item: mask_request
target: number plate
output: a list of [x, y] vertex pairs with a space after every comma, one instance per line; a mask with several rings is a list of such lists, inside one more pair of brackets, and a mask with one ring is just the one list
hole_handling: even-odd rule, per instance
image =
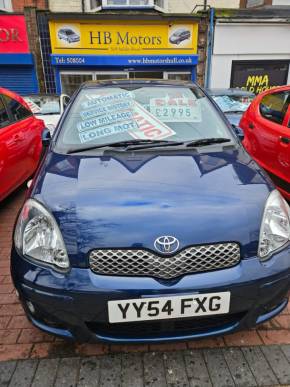
[[229, 312], [230, 304], [230, 292], [222, 292], [218, 293], [214, 293], [187, 295], [166, 297], [146, 298], [142, 298], [126, 300], [112, 301], [108, 302], [109, 323], [114, 323], [151, 320], [167, 319], [203, 316], [221, 314], [225, 314]]

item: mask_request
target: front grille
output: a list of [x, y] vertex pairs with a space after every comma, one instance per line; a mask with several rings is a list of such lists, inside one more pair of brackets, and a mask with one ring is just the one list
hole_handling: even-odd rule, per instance
[[104, 275], [133, 276], [147, 276], [165, 279], [175, 278], [187, 274], [222, 269], [231, 267], [239, 263], [240, 259], [240, 246], [236, 243], [220, 243], [216, 244], [193, 246], [184, 249], [172, 256], [160, 256], [146, 250], [136, 249], [98, 249], [91, 252], [89, 258], [90, 267], [93, 272]]
[[153, 321], [133, 322], [111, 324], [107, 323], [87, 322], [88, 328], [94, 333], [98, 335], [127, 339], [142, 337], [143, 338], [152, 338], [161, 336], [181, 336], [190, 335], [194, 333], [203, 333], [214, 329], [217, 330], [233, 325], [239, 322], [247, 314], [244, 312], [206, 317], [197, 317], [191, 318]]

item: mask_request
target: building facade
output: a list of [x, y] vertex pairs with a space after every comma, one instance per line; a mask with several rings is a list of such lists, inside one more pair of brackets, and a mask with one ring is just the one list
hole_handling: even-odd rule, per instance
[[87, 14], [49, 14], [48, 18], [50, 42], [51, 47], [50, 62], [55, 78], [55, 92], [71, 95], [82, 82], [90, 80], [119, 79], [138, 79], [143, 78], [166, 79], [195, 80], [198, 60], [198, 39], [199, 19], [186, 16], [176, 16], [172, 17], [165, 14], [148, 13], [144, 14], [137, 13], [133, 15], [125, 12], [121, 14], [101, 12], [93, 15]]
[[290, 12], [290, 8], [265, 8], [267, 9], [236, 10], [226, 15], [217, 10], [216, 14], [212, 55], [207, 62], [210, 67], [210, 79], [209, 86], [213, 88], [220, 88], [237, 87], [246, 89], [257, 94], [272, 87], [285, 84], [290, 83], [290, 75], [289, 71], [290, 55], [289, 45], [290, 33], [289, 24]]
[[21, 94], [36, 93], [39, 91], [36, 66], [34, 56], [30, 49], [27, 31], [26, 21], [23, 14], [0, 14], [0, 84], [1, 86], [17, 92]]

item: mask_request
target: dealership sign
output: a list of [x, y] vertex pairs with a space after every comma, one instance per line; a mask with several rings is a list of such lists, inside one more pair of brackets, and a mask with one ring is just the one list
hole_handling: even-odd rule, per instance
[[49, 21], [52, 52], [54, 54], [79, 55], [100, 55], [104, 56], [121, 55], [173, 55], [180, 54], [182, 55], [197, 54], [197, 46], [198, 24], [194, 22], [176, 23], [147, 21], [122, 21], [118, 20], [104, 21], [95, 20], [94, 22], [82, 21], [57, 21]]
[[6, 53], [4, 54], [13, 53], [29, 53], [29, 47], [27, 33], [26, 25], [24, 16], [20, 15], [0, 15], [0, 53]]

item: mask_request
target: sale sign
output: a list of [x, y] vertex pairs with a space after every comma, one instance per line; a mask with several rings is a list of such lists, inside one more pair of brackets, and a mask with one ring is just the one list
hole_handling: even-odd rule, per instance
[[25, 18], [23, 15], [0, 15], [0, 53], [29, 53], [29, 48], [27, 32]]

